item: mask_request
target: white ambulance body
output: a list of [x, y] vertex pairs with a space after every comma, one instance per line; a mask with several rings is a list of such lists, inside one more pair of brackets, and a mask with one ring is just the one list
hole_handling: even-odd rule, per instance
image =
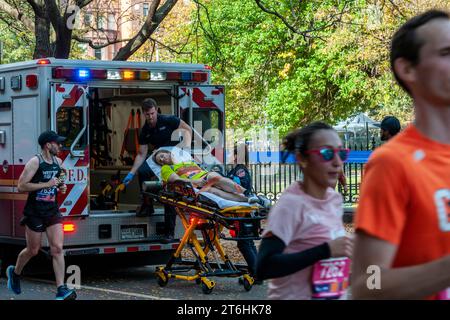
[[[142, 253], [151, 258], [163, 252], [169, 254], [176, 247], [176, 243], [165, 244], [161, 242], [164, 231], [164, 215], [162, 207], [155, 206], [155, 213], [149, 217], [136, 217], [136, 209], [140, 202], [138, 179], [137, 175], [131, 184], [119, 194], [118, 204], [113, 208], [107, 208], [95, 202], [108, 186], [114, 191], [115, 184], [110, 182], [111, 176], [120, 181], [130, 171], [132, 155], [128, 154], [124, 142], [126, 129], [144, 125], [145, 120], [140, 112], [141, 101], [149, 97], [156, 99], [162, 114], [176, 115], [192, 125], [197, 121], [196, 129], [201, 136], [209, 129], [224, 130], [224, 87], [210, 85], [210, 70], [206, 65], [196, 64], [143, 63], [139, 62], [66, 60], [49, 58], [0, 66], [0, 249], [9, 245], [25, 245], [25, 229], [20, 225], [27, 194], [18, 192], [17, 183], [27, 161], [41, 150], [36, 140], [41, 132], [50, 129], [67, 138], [60, 156], [67, 171], [67, 194], [58, 194], [58, 201], [64, 220], [65, 241], [64, 246], [66, 256], [83, 255], [108, 255], [124, 253]], [[209, 149], [217, 162], [223, 162], [223, 138], [207, 134], [210, 143]], [[181, 223], [177, 220], [176, 237], [181, 237], [183, 232]], [[43, 237], [43, 248], [48, 248], [47, 240]], [[133, 124], [128, 123], [134, 113]], [[132, 144], [136, 141], [131, 134]], [[128, 162], [123, 161], [128, 156]]]

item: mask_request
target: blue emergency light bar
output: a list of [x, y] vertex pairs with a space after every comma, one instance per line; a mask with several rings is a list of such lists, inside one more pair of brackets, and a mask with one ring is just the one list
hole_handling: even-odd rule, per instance
[[86, 69], [78, 69], [77, 71], [77, 75], [80, 80], [85, 79], [89, 79], [91, 76], [90, 70]]
[[199, 71], [195, 72], [170, 72], [154, 71], [150, 72], [149, 70], [127, 69], [112, 70], [100, 69], [74, 68], [56, 67], [52, 69], [52, 76], [56, 79], [63, 79], [75, 81], [84, 81], [96, 79], [97, 80], [120, 80], [124, 81], [135, 80], [168, 81], [191, 82], [206, 82], [208, 79], [208, 73]]
[[79, 68], [81, 69], [57, 67], [52, 69], [52, 74], [53, 78], [60, 79], [66, 79], [76, 81], [84, 81], [92, 79], [107, 79], [107, 71], [105, 70], [89, 69], [83, 68]]

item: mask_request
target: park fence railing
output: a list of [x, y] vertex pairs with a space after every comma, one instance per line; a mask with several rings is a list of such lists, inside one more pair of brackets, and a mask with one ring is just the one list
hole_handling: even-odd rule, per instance
[[[295, 160], [292, 156], [282, 163], [249, 163], [248, 168], [252, 176], [252, 184], [257, 194], [265, 196], [274, 203], [276, 202], [287, 187], [296, 181], [302, 180], [302, 174]], [[342, 194], [345, 206], [352, 206], [358, 202], [360, 190], [360, 184], [363, 178], [363, 172], [364, 166], [372, 151], [351, 151], [349, 159], [344, 165], [344, 173], [346, 177], [348, 190], [344, 193], [342, 186], [338, 184], [336, 190]], [[227, 172], [234, 166], [230, 164], [226, 166]]]

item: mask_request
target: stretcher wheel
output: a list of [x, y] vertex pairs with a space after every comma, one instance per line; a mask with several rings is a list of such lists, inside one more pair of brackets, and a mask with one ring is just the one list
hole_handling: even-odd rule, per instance
[[166, 278], [162, 279], [164, 278], [158, 275], [158, 279], [157, 281], [159, 286], [161, 287], [165, 287], [168, 283], [168, 279]]
[[251, 290], [253, 285], [248, 279], [244, 277], [243, 280], [243, 284], [244, 288], [247, 292]]
[[169, 278], [166, 273], [163, 272], [165, 271], [159, 270], [156, 274], [158, 285], [161, 287], [165, 287], [168, 283]]
[[212, 291], [214, 287], [209, 288], [206, 284], [207, 283], [202, 282], [202, 292], [205, 294], [210, 294]]

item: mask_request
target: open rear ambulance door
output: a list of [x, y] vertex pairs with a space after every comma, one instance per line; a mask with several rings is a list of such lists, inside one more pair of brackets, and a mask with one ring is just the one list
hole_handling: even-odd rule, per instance
[[225, 135], [225, 118], [224, 114], [225, 102], [224, 86], [218, 85], [196, 85], [192, 86], [179, 86], [178, 89], [178, 112], [180, 117], [193, 128], [193, 154], [196, 160], [209, 166], [213, 166], [219, 164], [221, 165], [225, 163], [224, 147]]
[[88, 111], [89, 106], [88, 91], [88, 85], [77, 83], [53, 83], [51, 86], [51, 128], [60, 135], [67, 138], [59, 155], [63, 162], [62, 166], [67, 170], [66, 183], [68, 188], [66, 194], [58, 194], [58, 202], [60, 205], [60, 211], [63, 216], [71, 216], [88, 215], [89, 211], [89, 160]]

